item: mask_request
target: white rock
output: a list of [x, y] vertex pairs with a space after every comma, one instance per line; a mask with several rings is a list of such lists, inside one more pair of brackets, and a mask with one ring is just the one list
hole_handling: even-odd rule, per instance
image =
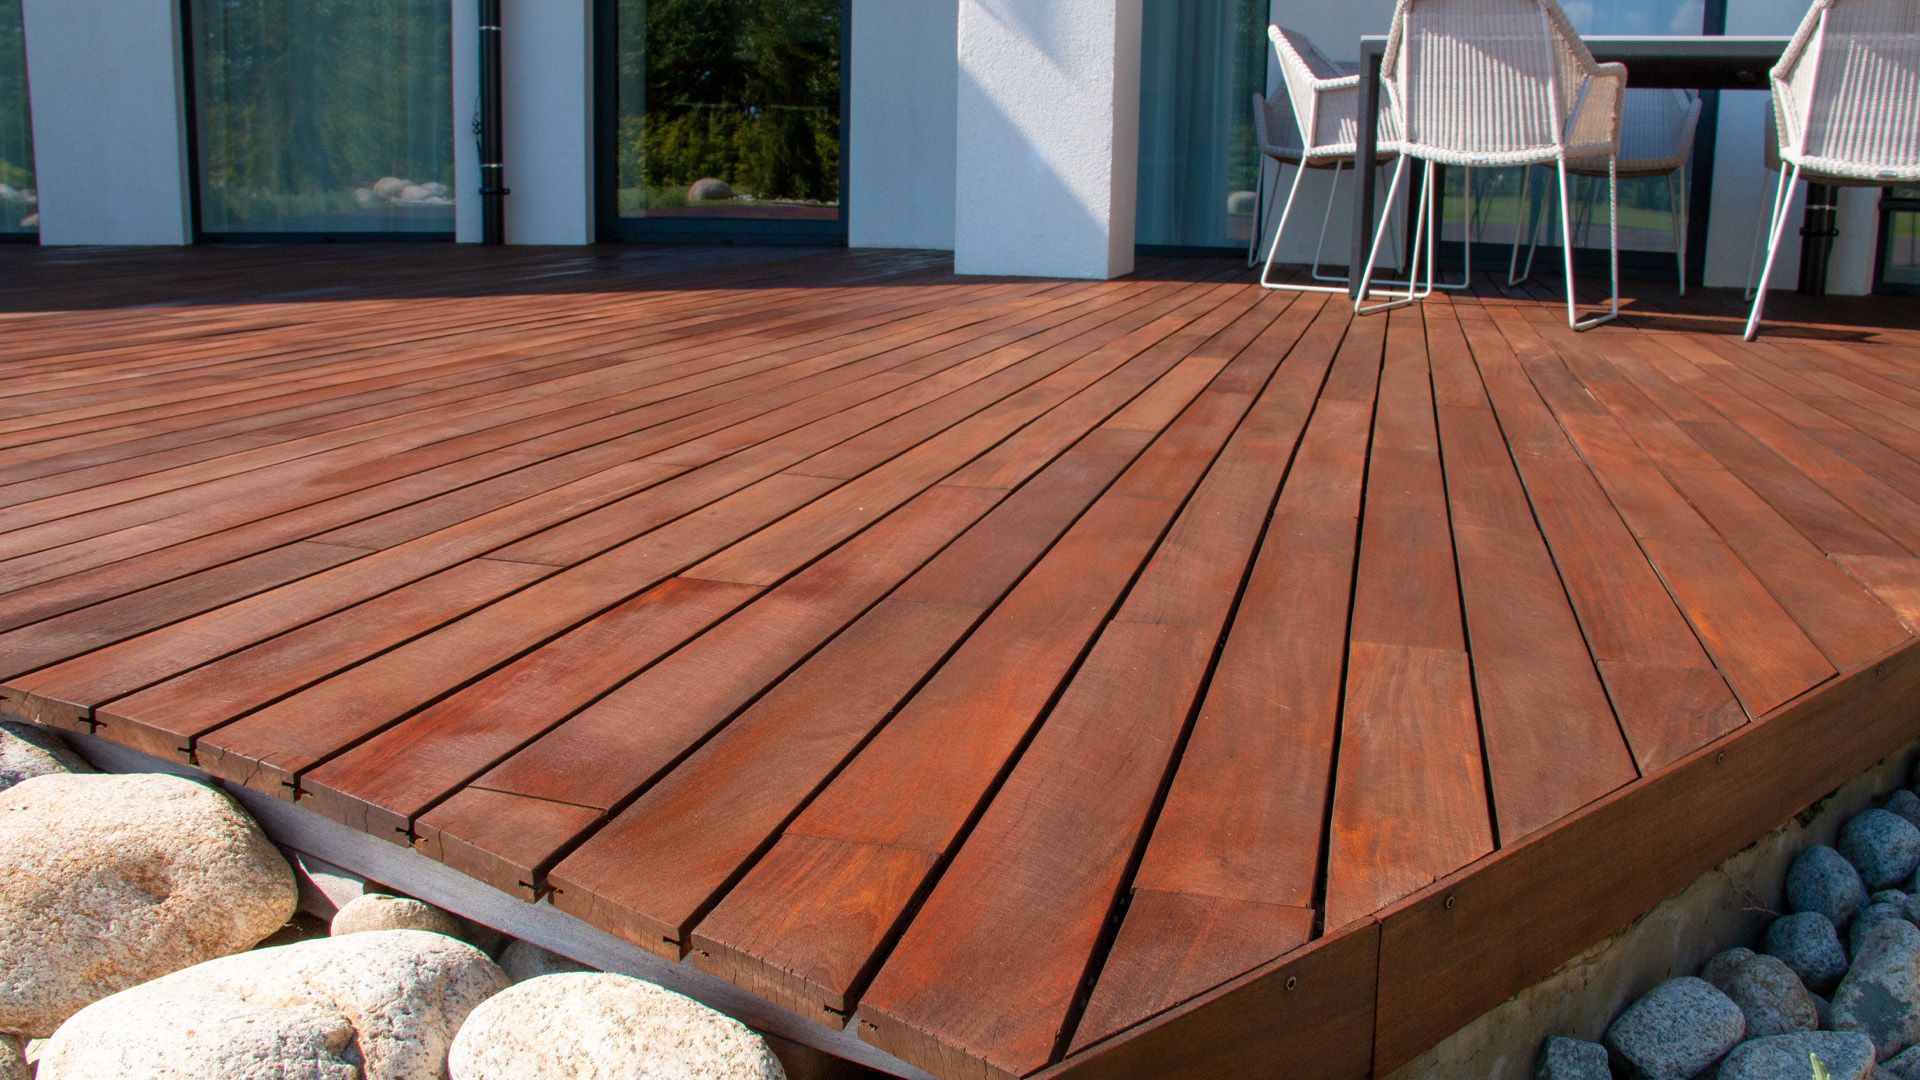
[[516, 983], [551, 974], [593, 971], [591, 967], [559, 955], [523, 940], [515, 939], [508, 943], [500, 955], [499, 962], [511, 980]]
[[0, 793], [0, 925], [0, 1030], [42, 1037], [83, 1006], [130, 986], [252, 946], [282, 926], [295, 912], [297, 896], [293, 872], [254, 822], [222, 792], [182, 778], [162, 774], [96, 775], [39, 776]]
[[507, 985], [505, 974], [480, 951], [447, 936], [393, 929], [314, 940], [217, 959], [106, 998], [77, 1013], [45, 1044], [38, 1080], [73, 1080], [301, 1077], [305, 1080], [435, 1080], [444, 1075], [448, 1046], [474, 1006]]
[[31, 1080], [32, 1075], [25, 1060], [23, 1042], [19, 1037], [10, 1035], [0, 1035], [0, 1080]]
[[38, 726], [14, 722], [0, 721], [0, 792], [36, 776], [75, 773], [90, 773], [95, 771], [54, 732]]
[[381, 199], [393, 199], [400, 195], [409, 185], [407, 180], [391, 176], [386, 176], [378, 179], [371, 186], [372, 192]]
[[449, 913], [417, 900], [376, 893], [366, 893], [348, 901], [332, 918], [330, 931], [333, 936], [380, 930], [409, 929], [460, 937], [462, 928], [458, 919]]
[[563, 973], [536, 978], [509, 988], [477, 1007], [456, 1036], [448, 1063], [451, 1080], [629, 1080], [633, 1078], [701, 1078], [705, 1080], [785, 1080], [781, 1065], [763, 1040], [743, 1025], [680, 994], [626, 976], [597, 973]]

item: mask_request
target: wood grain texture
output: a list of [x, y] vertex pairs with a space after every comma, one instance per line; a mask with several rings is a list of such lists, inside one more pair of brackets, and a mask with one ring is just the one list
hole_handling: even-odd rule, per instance
[[1257, 290], [1233, 261], [1147, 257], [1121, 282], [957, 278], [941, 253], [636, 247], [554, 250], [335, 246], [322, 250], [0, 251], [11, 286], [0, 298], [0, 701], [5, 710], [176, 759], [328, 816], [518, 897], [550, 903], [665, 958], [684, 959], [841, 1040], [865, 1039], [943, 1076], [1370, 1074], [1406, 1060], [1913, 736], [1920, 581], [1920, 315], [1882, 301], [1784, 296], [1761, 341], [1737, 341], [1737, 296], [1641, 290], [1617, 324], [1571, 335], [1550, 285], [1491, 282], [1358, 322], [1339, 298]]

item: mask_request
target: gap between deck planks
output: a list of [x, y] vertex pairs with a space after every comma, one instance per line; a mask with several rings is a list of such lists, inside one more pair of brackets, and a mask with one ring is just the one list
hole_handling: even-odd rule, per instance
[[[1920, 607], [1920, 437], [1920, 335], [1909, 320], [1846, 335], [1817, 324], [1748, 346], [1716, 332], [1732, 307], [1714, 294], [1633, 303], [1615, 327], [1573, 337], [1535, 291], [1490, 288], [1353, 323], [1339, 302], [1227, 285], [1223, 265], [1149, 262], [1139, 280], [1107, 284], [956, 279], [919, 254], [643, 252], [381, 255], [359, 288], [330, 279], [353, 262], [236, 252], [211, 257], [275, 268], [272, 296], [188, 257], [195, 307], [138, 271], [141, 256], [76, 254], [0, 315], [0, 635], [8, 709], [184, 759], [423, 851], [498, 887], [538, 896], [797, 1011], [947, 1073], [1009, 1076], [1123, 1060], [1168, 1032], [1261, 1001], [1292, 1014], [1266, 981], [1280, 969], [1316, 990], [1304, 1013], [1340, 1039], [1329, 1069], [1406, 1054], [1539, 957], [1517, 957], [1438, 1019], [1409, 1015], [1387, 989], [1402, 910], [1617, 805], [1717, 740], [1755, 738], [1791, 699], [1813, 708], [1910, 640]], [[1378, 966], [1378, 1054], [1372, 986], [1324, 986]], [[59, 309], [79, 279], [99, 311]]]

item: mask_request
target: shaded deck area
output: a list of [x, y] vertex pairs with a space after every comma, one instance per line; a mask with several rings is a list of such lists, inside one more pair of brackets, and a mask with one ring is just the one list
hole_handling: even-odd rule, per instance
[[850, 251], [276, 247], [139, 253], [0, 249], [0, 709], [181, 761], [412, 848], [496, 888], [547, 903], [940, 1075], [1208, 1075], [1310, 1060], [1320, 1076], [1383, 1074], [1613, 930], [1920, 730], [1920, 304], [1779, 295], [1767, 337], [1741, 343], [1738, 294], [1649, 286], [1617, 324], [1572, 336], [1548, 280], [1534, 292], [1484, 288], [1356, 322], [1341, 299], [1260, 291], [1235, 261], [1155, 261], [1112, 283], [955, 278], [944, 256]]

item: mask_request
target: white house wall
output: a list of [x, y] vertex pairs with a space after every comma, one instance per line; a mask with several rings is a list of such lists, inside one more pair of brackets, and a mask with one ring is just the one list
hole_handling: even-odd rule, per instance
[[[587, 244], [595, 239], [593, 144], [593, 0], [542, 0], [538, 5], [509, 1], [502, 4], [502, 123], [504, 135], [505, 185], [512, 191], [505, 201], [506, 240], [516, 244]], [[478, 242], [482, 233], [477, 145], [472, 131], [479, 102], [477, 4], [472, 0], [452, 0], [452, 101], [455, 151], [455, 236], [461, 242]]]
[[23, 12], [42, 244], [184, 244], [191, 240], [182, 77], [179, 12], [174, 0], [24, 0]]
[[849, 73], [848, 187], [847, 191], [849, 244], [855, 247], [887, 247], [950, 250], [954, 248], [957, 43], [958, 0], [853, 0]]

